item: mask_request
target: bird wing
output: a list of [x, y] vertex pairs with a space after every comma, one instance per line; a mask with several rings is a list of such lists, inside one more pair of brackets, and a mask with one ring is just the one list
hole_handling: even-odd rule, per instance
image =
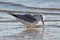
[[10, 14], [13, 16], [17, 18], [21, 19], [25, 21], [30, 22], [32, 23], [36, 21], [36, 20], [33, 16], [29, 14], [22, 15], [14, 14]]

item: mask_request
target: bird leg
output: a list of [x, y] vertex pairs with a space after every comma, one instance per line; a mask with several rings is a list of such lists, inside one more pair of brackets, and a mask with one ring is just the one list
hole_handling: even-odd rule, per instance
[[28, 24], [27, 29], [32, 30], [34, 27], [34, 25], [29, 25]]

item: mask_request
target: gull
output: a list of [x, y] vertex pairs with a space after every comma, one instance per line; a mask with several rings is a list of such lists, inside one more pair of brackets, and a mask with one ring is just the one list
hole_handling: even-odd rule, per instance
[[[16, 14], [9, 14], [17, 18], [18, 20], [19, 21], [28, 27], [26, 28], [31, 30], [31, 28], [32, 30], [34, 26], [35, 27], [38, 22], [41, 21], [43, 24], [44, 25], [44, 21], [43, 16], [42, 14], [33, 14], [35, 15], [31, 14], [22, 14], [24, 15]], [[44, 30], [44, 29], [43, 28], [43, 30]], [[43, 27], [44, 27], [44, 26], [43, 26]]]

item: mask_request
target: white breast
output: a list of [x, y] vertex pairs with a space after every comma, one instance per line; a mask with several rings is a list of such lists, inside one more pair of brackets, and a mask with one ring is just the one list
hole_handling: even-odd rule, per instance
[[42, 17], [43, 15], [43, 20], [45, 20], [45, 16], [43, 14]]

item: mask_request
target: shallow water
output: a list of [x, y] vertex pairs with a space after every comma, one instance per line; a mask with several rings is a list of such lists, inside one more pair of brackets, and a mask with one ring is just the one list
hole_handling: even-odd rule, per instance
[[19, 4], [22, 4], [28, 6], [34, 7], [45, 8], [60, 8], [60, 0], [0, 0], [0, 1], [5, 2], [11, 2]]
[[[36, 40], [34, 39], [34, 36], [31, 36], [29, 37], [29, 36], [25, 36], [25, 37], [21, 38], [23, 35], [19, 33], [24, 33], [23, 31], [25, 31], [26, 30], [26, 26], [24, 26], [22, 23], [19, 22], [6, 22], [4, 23], [4, 22], [0, 22], [0, 38], [1, 40], [11, 40], [12, 38], [13, 40], [20, 40], [19, 38], [21, 38], [22, 40], [24, 40], [24, 38], [25, 38], [25, 40], [31, 39], [30, 40]], [[42, 38], [40, 38], [45, 40], [60, 40], [59, 34], [60, 35], [60, 32], [59, 32], [60, 31], [60, 27], [57, 26], [60, 26], [60, 22], [45, 22], [45, 30], [44, 31], [46, 31], [44, 32], [44, 38], [42, 37], [43, 34], [38, 34], [38, 35], [40, 35]], [[46, 19], [48, 19], [50, 17], [52, 19], [52, 18], [55, 18], [52, 20], [57, 19], [58, 20], [58, 15], [56, 19], [56, 16], [53, 16], [51, 17], [51, 16], [46, 16]], [[40, 26], [38, 28], [36, 27], [39, 32], [38, 33], [42, 31], [40, 30]], [[10, 19], [8, 19], [9, 17], [7, 17], [6, 19], [3, 20], [11, 20], [11, 18]], [[42, 23], [38, 23], [38, 25], [42, 25]], [[39, 36], [37, 36], [37, 34], [35, 34], [36, 36], [39, 37], [38, 40], [39, 40], [40, 37]], [[13, 16], [12, 19], [16, 19]], [[31, 33], [30, 35], [32, 35]], [[29, 33], [26, 33], [29, 34]], [[49, 25], [51, 25], [49, 26]], [[20, 35], [18, 36], [18, 35]], [[2, 20], [2, 19], [1, 19]], [[43, 27], [43, 26], [42, 26]], [[34, 31], [33, 31], [34, 32]], [[22, 36], [21, 35], [22, 35]], [[37, 39], [37, 38], [36, 39]]]
[[[26, 26], [19, 22], [0, 22], [0, 40], [21, 40], [19, 38], [20, 38], [24, 36], [22, 34], [24, 34], [26, 29]], [[39, 28], [36, 27], [37, 28], [36, 30], [39, 30], [37, 31], [38, 34], [35, 34], [33, 33], [34, 35], [33, 36], [26, 36], [26, 35], [32, 35], [32, 34], [28, 34], [28, 32], [26, 32], [27, 34], [25, 35], [25, 38], [27, 40], [29, 39], [29, 40], [35, 40], [34, 38], [36, 38], [36, 40], [40, 40], [40, 37], [42, 37], [41, 39], [44, 39], [44, 40], [60, 40], [60, 36], [59, 36], [60, 35], [60, 32], [59, 31], [60, 31], [60, 22], [58, 21], [58, 22], [45, 22], [44, 38], [42, 36], [43, 36], [43, 34], [39, 34], [39, 32], [41, 32], [41, 30], [40, 30], [40, 26], [39, 26]], [[39, 8], [60, 8], [60, 0], [47, 0], [45, 1], [45, 0], [0, 0], [0, 2], [12, 2], [12, 3], [23, 4], [23, 5], [29, 6], [29, 7], [39, 7]], [[7, 5], [6, 4], [0, 4], [0, 10], [14, 10], [14, 11], [17, 11], [18, 10], [18, 11], [24, 11], [25, 12], [25, 11], [28, 12], [29, 11], [29, 12], [49, 12], [49, 13], [60, 13], [60, 10], [58, 11], [56, 10], [53, 11], [53, 10], [38, 10], [38, 9], [31, 9], [31, 8], [28, 8], [24, 6], [12, 6], [10, 4], [7, 4]], [[6, 12], [0, 12], [0, 17], [4, 17], [4, 18], [0, 18], [0, 21], [16, 20], [16, 18], [8, 14]], [[60, 15], [45, 15], [45, 18], [46, 20], [60, 20]], [[42, 23], [40, 22], [38, 23], [38, 25], [42, 25]], [[20, 14], [24, 14], [24, 13], [20, 13]], [[21, 39], [24, 40], [24, 38]], [[22, 36], [20, 37], [20, 35]], [[20, 33], [22, 33], [20, 34]], [[34, 37], [34, 36], [36, 36]], [[39, 37], [37, 38], [37, 37]]]

